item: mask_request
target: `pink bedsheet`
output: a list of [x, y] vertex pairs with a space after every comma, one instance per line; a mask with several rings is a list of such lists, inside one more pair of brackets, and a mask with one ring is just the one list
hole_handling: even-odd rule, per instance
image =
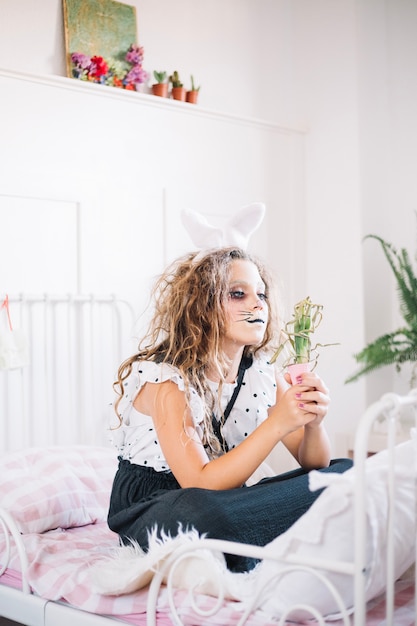
[[[34, 593], [47, 599], [64, 601], [83, 610], [94, 613], [113, 616], [139, 626], [146, 624], [146, 605], [147, 593], [146, 588], [134, 593], [116, 597], [99, 595], [92, 592], [89, 576], [89, 566], [118, 545], [118, 537], [108, 529], [107, 524], [103, 523], [66, 530], [59, 529], [45, 533], [24, 535], [23, 538], [30, 565], [27, 574], [28, 581]], [[191, 626], [228, 626], [237, 624], [241, 616], [240, 603], [228, 601], [219, 612], [205, 621], [200, 617], [196, 617], [190, 605], [190, 599], [187, 592], [179, 590], [176, 594], [176, 604], [184, 624]], [[414, 624], [414, 583], [410, 581], [400, 581], [397, 585], [395, 626], [410, 626]], [[384, 598], [377, 598], [368, 605], [367, 626], [384, 626]], [[18, 557], [12, 550], [12, 557], [7, 570], [0, 582], [17, 588], [20, 578]], [[168, 604], [166, 589], [162, 589], [158, 603], [158, 626], [170, 626], [172, 622], [169, 617], [170, 611]], [[265, 616], [260, 610], [250, 617], [247, 626], [276, 626], [276, 621], [265, 621]], [[212, 607], [215, 601], [212, 597], [200, 595], [201, 605], [206, 609]], [[0, 536], [0, 555], [4, 554], [4, 538]], [[328, 622], [334, 626], [342, 626], [342, 621]], [[304, 623], [313, 626], [315, 622], [310, 620]]]

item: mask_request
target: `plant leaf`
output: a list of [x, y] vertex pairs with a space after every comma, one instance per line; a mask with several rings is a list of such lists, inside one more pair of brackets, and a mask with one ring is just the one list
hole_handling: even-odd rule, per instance
[[363, 375], [383, 366], [396, 364], [398, 369], [406, 361], [415, 362], [417, 358], [417, 278], [407, 250], [403, 248], [398, 251], [393, 245], [377, 235], [369, 234], [364, 239], [374, 239], [378, 241], [393, 273], [396, 283], [396, 290], [398, 295], [400, 311], [406, 326], [393, 332], [383, 335], [368, 345], [360, 352], [353, 356], [362, 367], [345, 381], [346, 383], [355, 381]]
[[361, 376], [383, 366], [394, 364], [400, 365], [407, 361], [412, 362], [417, 361], [417, 355], [416, 351], [417, 343], [417, 333], [413, 332], [406, 328], [402, 328], [392, 333], [383, 335], [367, 345], [363, 350], [354, 356], [357, 362], [363, 366], [345, 381], [346, 383], [356, 381]]

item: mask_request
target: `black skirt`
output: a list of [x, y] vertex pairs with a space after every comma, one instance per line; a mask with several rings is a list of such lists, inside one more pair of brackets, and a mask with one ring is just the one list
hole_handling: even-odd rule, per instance
[[[308, 472], [298, 469], [270, 478], [266, 478], [252, 486], [226, 490], [215, 490], [196, 488], [181, 488], [172, 473], [158, 472], [151, 468], [138, 465], [120, 459], [112, 490], [108, 519], [109, 527], [120, 536], [122, 543], [128, 543], [133, 538], [146, 552], [150, 532], [156, 528], [158, 537], [163, 533], [175, 537], [179, 529], [185, 530], [193, 528], [210, 538], [228, 540], [262, 546], [268, 543], [284, 532], [307, 511], [322, 491], [310, 492], [308, 485]], [[255, 565], [256, 560], [238, 556], [226, 555], [227, 566], [234, 571], [247, 571]], [[352, 466], [351, 459], [337, 459], [332, 461], [329, 467], [319, 471], [342, 473]]]

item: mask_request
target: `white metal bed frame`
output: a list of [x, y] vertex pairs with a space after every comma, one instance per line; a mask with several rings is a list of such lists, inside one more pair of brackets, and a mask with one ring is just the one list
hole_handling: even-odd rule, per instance
[[[387, 443], [391, 465], [394, 460], [394, 448], [396, 441], [397, 424], [403, 410], [409, 407], [417, 408], [417, 389], [406, 396], [387, 394], [368, 408], [360, 421], [355, 437], [354, 456], [357, 475], [362, 478], [355, 483], [355, 562], [332, 562], [313, 559], [307, 561], [295, 556], [284, 559], [289, 571], [304, 569], [322, 578], [318, 569], [349, 574], [353, 578], [355, 603], [354, 626], [365, 626], [366, 620], [365, 586], [366, 578], [366, 487], [364, 470], [368, 447], [368, 440], [375, 422], [383, 416], [387, 423]], [[7, 511], [0, 509], [0, 529], [8, 538], [8, 553], [0, 573], [0, 579], [6, 568], [9, 557], [11, 542], [15, 543], [20, 557], [23, 580], [21, 591], [0, 584], [0, 615], [28, 626], [73, 626], [74, 621], [80, 626], [101, 626], [114, 624], [115, 620], [108, 617], [90, 614], [68, 605], [49, 601], [32, 594], [25, 575], [28, 565], [24, 547], [20, 534], [13, 520]], [[112, 313], [110, 325], [114, 325], [117, 366], [120, 361], [121, 325], [120, 302], [112, 296], [98, 298], [93, 296], [35, 297], [19, 297], [9, 299], [20, 306], [24, 304], [31, 306], [42, 303], [53, 308], [63, 303], [69, 303], [76, 313], [78, 329], [85, 323], [85, 316], [79, 312], [88, 307], [87, 318], [94, 320], [89, 308], [103, 304], [110, 307]], [[163, 579], [166, 575], [173, 624], [182, 625], [181, 619], [175, 608], [174, 589], [172, 583], [175, 568], [192, 554], [197, 555], [195, 543], [180, 546], [154, 576], [149, 588], [147, 602], [147, 626], [157, 626], [157, 602]], [[261, 559], [271, 558], [264, 548], [237, 543], [208, 539], [199, 541], [199, 548], [248, 556]], [[394, 625], [393, 511], [391, 510], [389, 521], [389, 536], [387, 550], [386, 625]], [[341, 610], [344, 626], [351, 626], [350, 618], [336, 589], [332, 592]], [[395, 488], [393, 468], [389, 473], [388, 487], [390, 496], [394, 497]], [[253, 597], [238, 625], [244, 625], [257, 597]], [[320, 624], [326, 623], [313, 607], [307, 607]], [[223, 597], [221, 588], [214, 611], [222, 605]], [[53, 364], [45, 368], [46, 375], [54, 377]], [[71, 352], [67, 354], [69, 365], [73, 362], [75, 355]], [[81, 407], [83, 420], [89, 407]], [[127, 309], [132, 323], [132, 312], [127, 304]], [[89, 356], [91, 347], [89, 338], [87, 342]], [[85, 367], [81, 367], [81, 376], [85, 376]], [[79, 441], [75, 443], [96, 443], [93, 441]], [[278, 624], [285, 624], [285, 614]], [[201, 612], [202, 617], [207, 618], [209, 614]], [[195, 602], [195, 613], [200, 610]], [[90, 326], [89, 334], [95, 330]], [[68, 335], [74, 337], [73, 330]], [[72, 387], [77, 390], [77, 382]], [[78, 384], [83, 385], [77, 377]]]

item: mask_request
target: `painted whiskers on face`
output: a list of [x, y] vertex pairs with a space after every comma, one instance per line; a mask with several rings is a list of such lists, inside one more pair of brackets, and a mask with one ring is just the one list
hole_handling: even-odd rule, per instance
[[242, 311], [238, 313], [239, 318], [238, 316], [237, 322], [242, 321], [240, 322], [257, 323], [263, 323], [263, 324], [267, 321], [261, 317], [260, 317], [258, 312]]

